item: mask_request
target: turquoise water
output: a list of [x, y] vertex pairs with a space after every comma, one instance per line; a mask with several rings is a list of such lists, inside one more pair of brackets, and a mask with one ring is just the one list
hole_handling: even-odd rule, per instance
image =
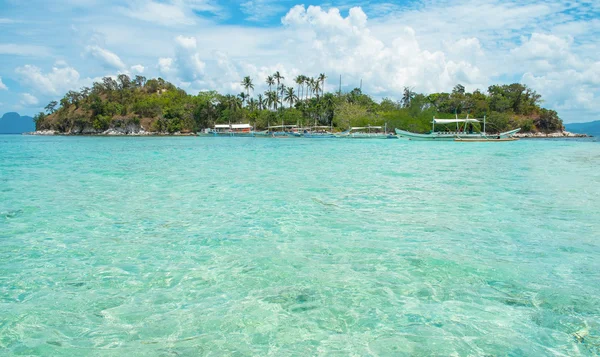
[[67, 356], [587, 356], [600, 355], [600, 143], [585, 141], [522, 141], [510, 143], [434, 143], [393, 140], [286, 140], [239, 138], [117, 138], [0, 136], [0, 355]]

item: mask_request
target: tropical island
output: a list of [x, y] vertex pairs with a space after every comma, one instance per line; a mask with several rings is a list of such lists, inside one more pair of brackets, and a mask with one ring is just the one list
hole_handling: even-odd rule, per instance
[[522, 132], [545, 134], [563, 132], [564, 126], [556, 111], [541, 107], [541, 95], [523, 84], [491, 85], [485, 93], [479, 90], [469, 92], [459, 83], [448, 93], [420, 94], [405, 86], [401, 99], [384, 98], [378, 103], [358, 88], [346, 93], [323, 92], [326, 77], [323, 73], [314, 78], [302, 75], [294, 78], [295, 87], [286, 86], [282, 75], [277, 72], [264, 80], [269, 89], [263, 93], [254, 93], [255, 82], [248, 76], [240, 81], [244, 91], [237, 95], [219, 93], [215, 91], [205, 91], [192, 95], [161, 78], [149, 79], [139, 75], [131, 78], [123, 73], [116, 78], [108, 77], [78, 91], [68, 91], [59, 102], [52, 101], [34, 118], [37, 133], [51, 133], [71, 135], [176, 134], [193, 134], [217, 124], [248, 123], [258, 130], [265, 129], [274, 124], [307, 126], [325, 125], [339, 131], [358, 126], [384, 126], [422, 133], [430, 132], [432, 118], [481, 118], [485, 116], [487, 120], [487, 131], [491, 133], [520, 128]]

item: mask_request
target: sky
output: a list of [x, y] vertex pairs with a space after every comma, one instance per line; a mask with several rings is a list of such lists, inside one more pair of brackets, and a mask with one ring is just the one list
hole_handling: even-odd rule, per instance
[[463, 0], [343, 1], [231, 0], [0, 0], [0, 113], [15, 111], [25, 115], [37, 114], [50, 100], [59, 100], [67, 90], [77, 90], [104, 77], [124, 73], [132, 76], [161, 77], [194, 94], [204, 90], [217, 90], [223, 93], [241, 93], [241, 78], [249, 75], [255, 83], [255, 95], [267, 89], [265, 78], [276, 71], [281, 71], [287, 85], [292, 86], [294, 77], [300, 74], [317, 77], [321, 72], [327, 75], [326, 90], [337, 91], [341, 75], [343, 91], [362, 86], [363, 92], [375, 98], [399, 99], [405, 86], [422, 93], [449, 91], [459, 82], [469, 90], [486, 90], [490, 85], [519, 82], [528, 85], [543, 96], [543, 106], [556, 110], [565, 123], [600, 120], [600, 1], [584, 0], [561, 1], [551, 0]]

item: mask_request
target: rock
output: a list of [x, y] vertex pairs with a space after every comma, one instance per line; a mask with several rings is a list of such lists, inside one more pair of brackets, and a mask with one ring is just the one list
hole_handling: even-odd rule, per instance
[[36, 135], [43, 136], [52, 135], [56, 135], [56, 132], [53, 130], [42, 130], [40, 131], [36, 131], [28, 133], [24, 133], [27, 135]]

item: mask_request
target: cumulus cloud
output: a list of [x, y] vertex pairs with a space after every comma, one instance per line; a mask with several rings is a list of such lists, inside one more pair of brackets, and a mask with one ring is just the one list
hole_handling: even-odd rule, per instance
[[574, 53], [572, 37], [560, 37], [552, 34], [534, 33], [529, 37], [523, 38], [520, 46], [514, 48], [511, 53], [524, 71], [521, 81], [540, 92], [546, 101], [552, 108], [564, 111], [583, 112], [581, 111], [598, 112], [597, 103], [600, 93], [600, 61], [585, 58]]
[[138, 64], [131, 67], [131, 71], [135, 73], [141, 74], [145, 71], [145, 67], [141, 65]]
[[35, 89], [41, 93], [48, 95], [62, 95], [65, 91], [76, 88], [80, 83], [80, 75], [76, 70], [70, 67], [53, 67], [49, 73], [43, 73], [40, 68], [32, 65], [25, 65], [14, 70], [23, 84]]
[[172, 58], [168, 57], [159, 59], [158, 66], [160, 73], [166, 77], [175, 77], [183, 82], [191, 82], [199, 80], [203, 77], [206, 64], [200, 59], [200, 55], [198, 51], [197, 41], [195, 37], [191, 37], [177, 36], [175, 39], [175, 56]]
[[2, 77], [0, 77], [0, 90], [8, 90], [8, 88], [2, 81]]
[[22, 98], [20, 102], [23, 106], [30, 107], [36, 107], [40, 104], [38, 98], [33, 95], [29, 93], [24, 93], [22, 94], [21, 95], [21, 99]]
[[86, 46], [85, 53], [89, 56], [98, 60], [106, 67], [104, 68], [121, 70], [125, 68], [125, 65], [118, 55], [110, 51], [95, 45], [93, 46]]
[[[400, 93], [404, 86], [409, 86], [421, 91], [431, 91], [446, 90], [459, 82], [474, 86], [478, 85], [487, 79], [477, 66], [464, 60], [456, 61], [450, 60], [443, 51], [429, 51], [421, 48], [414, 29], [406, 26], [397, 28], [395, 38], [390, 42], [384, 42], [372, 33], [368, 25], [368, 17], [361, 8], [355, 7], [350, 9], [348, 14], [345, 18], [338, 9], [333, 8], [326, 11], [320, 7], [298, 5], [291, 9], [283, 19], [283, 24], [294, 33], [300, 34], [292, 40], [292, 46], [304, 47], [303, 55], [324, 70], [350, 75], [353, 80], [364, 79], [366, 88], [372, 92], [383, 94], [390, 93]], [[472, 47], [478, 45], [476, 40], [465, 40], [466, 44]]]

